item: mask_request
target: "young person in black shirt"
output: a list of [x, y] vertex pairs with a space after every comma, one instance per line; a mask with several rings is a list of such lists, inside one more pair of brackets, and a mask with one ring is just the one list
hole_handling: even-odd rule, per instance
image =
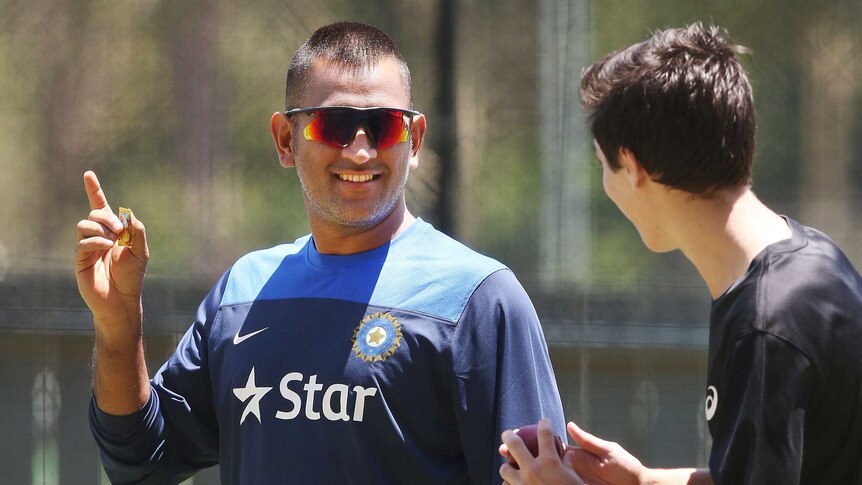
[[645, 245], [656, 253], [680, 249], [701, 274], [712, 296], [705, 412], [713, 442], [708, 469], [651, 470], [617, 444], [602, 440], [569, 423], [568, 431], [581, 448], [569, 448], [562, 461], [554, 454], [549, 423], [539, 422], [540, 455], [535, 460], [511, 431], [503, 432], [504, 448], [519, 462], [520, 470], [503, 464], [500, 475], [509, 483], [565, 483], [634, 484], [644, 483], [797, 484], [862, 484], [862, 279], [839, 248], [825, 234], [770, 211], [751, 191], [750, 176], [754, 147], [755, 119], [751, 88], [736, 55], [746, 50], [728, 41], [718, 28], [696, 24], [687, 28], [667, 30], [596, 62], [582, 74], [581, 101], [591, 113], [589, 123], [602, 166], [604, 190], [637, 229]]

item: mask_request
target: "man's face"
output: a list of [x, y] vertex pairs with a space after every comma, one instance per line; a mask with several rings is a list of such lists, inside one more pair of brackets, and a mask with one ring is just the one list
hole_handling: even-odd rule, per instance
[[[304, 194], [311, 225], [326, 224], [341, 231], [360, 232], [378, 225], [400, 205], [404, 205], [404, 190], [410, 169], [418, 165], [418, 153], [411, 152], [411, 146], [420, 144], [413, 132], [409, 140], [384, 149], [373, 148], [362, 126], [358, 130], [355, 139], [345, 148], [305, 139], [302, 131], [311, 120], [307, 115], [293, 115], [292, 120], [294, 124], [292, 144], [296, 169]], [[309, 82], [301, 107], [334, 106], [410, 108], [408, 95], [405, 91], [398, 63], [391, 59], [385, 59], [369, 70], [353, 72], [324, 61], [314, 61], [309, 73]]]
[[[635, 227], [646, 247], [654, 252], [664, 252], [674, 249], [666, 244], [660, 222], [662, 214], [654, 209], [655, 202], [648, 194], [648, 190], [645, 189], [646, 185], [656, 183], [645, 179], [640, 186], [634, 180], [631, 170], [637, 170], [636, 161], [629, 159], [620, 159], [621, 167], [615, 170], [610, 167], [607, 159], [598, 143], [594, 141], [594, 150], [602, 166], [602, 180], [605, 193], [618, 208]], [[648, 175], [644, 174], [640, 175], [648, 179]]]
[[602, 170], [602, 180], [603, 188], [606, 194], [627, 218], [631, 219], [624, 208], [621, 204], [625, 198], [624, 193], [626, 181], [622, 173], [622, 168], [615, 171], [609, 166], [608, 161], [599, 144], [594, 139], [594, 151], [601, 164]]

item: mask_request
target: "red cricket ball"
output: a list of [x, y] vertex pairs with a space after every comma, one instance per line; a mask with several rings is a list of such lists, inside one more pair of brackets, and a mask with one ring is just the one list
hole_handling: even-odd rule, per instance
[[[521, 439], [534, 457], [538, 455], [537, 424], [532, 424], [530, 425], [524, 426], [517, 430], [516, 433]], [[562, 459], [564, 452], [564, 448], [560, 437], [554, 434], [554, 441], [558, 454]], [[509, 464], [515, 468], [519, 470], [519, 466], [512, 455], [507, 454]]]

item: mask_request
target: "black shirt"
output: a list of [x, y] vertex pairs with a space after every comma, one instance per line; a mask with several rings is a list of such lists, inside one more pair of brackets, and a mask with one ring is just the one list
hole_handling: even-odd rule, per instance
[[745, 275], [713, 303], [711, 312], [706, 411], [713, 444], [709, 465], [711, 474], [716, 484], [862, 484], [862, 278], [839, 248], [826, 235], [787, 218], [793, 237], [768, 246], [754, 259]]

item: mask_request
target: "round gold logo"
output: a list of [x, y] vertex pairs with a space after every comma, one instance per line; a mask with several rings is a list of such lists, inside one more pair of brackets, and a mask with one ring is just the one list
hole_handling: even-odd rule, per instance
[[382, 361], [394, 353], [402, 340], [401, 324], [389, 313], [376, 312], [368, 315], [360, 322], [353, 335], [353, 352], [361, 359], [367, 362], [373, 362]]

